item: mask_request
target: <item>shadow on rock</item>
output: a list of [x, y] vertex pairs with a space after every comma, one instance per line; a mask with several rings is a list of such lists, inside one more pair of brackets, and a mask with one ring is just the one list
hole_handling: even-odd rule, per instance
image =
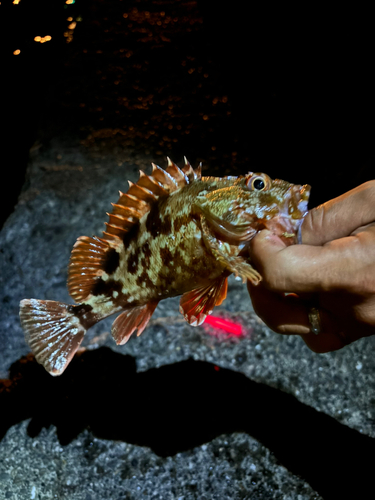
[[23, 358], [12, 366], [9, 380], [0, 381], [0, 406], [2, 410], [0, 426], [0, 440], [12, 425], [31, 417], [28, 432], [31, 438], [37, 436], [43, 427], [55, 426], [61, 444], [69, 444], [83, 429], [88, 428], [96, 437], [112, 440], [118, 440], [149, 447], [160, 456], [170, 456], [210, 441], [223, 433], [245, 432], [263, 443], [277, 458], [282, 465], [305, 480], [326, 499], [354, 497], [358, 498], [372, 487], [371, 457], [375, 451], [375, 440], [341, 424], [334, 419], [301, 403], [292, 396], [271, 387], [251, 381], [242, 374], [218, 367], [209, 363], [190, 360], [137, 373], [134, 358], [115, 353], [106, 347], [78, 354], [62, 377], [50, 377], [35, 361], [32, 355]]

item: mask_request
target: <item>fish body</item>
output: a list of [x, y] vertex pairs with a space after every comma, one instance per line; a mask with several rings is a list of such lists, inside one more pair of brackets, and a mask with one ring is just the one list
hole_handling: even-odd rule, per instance
[[142, 172], [137, 183], [131, 183], [127, 193], [121, 193], [118, 202], [114, 204], [103, 237], [79, 237], [73, 248], [68, 270], [68, 289], [71, 296], [78, 304], [72, 305], [48, 300], [26, 299], [20, 303], [20, 317], [25, 336], [37, 360], [53, 375], [61, 375], [76, 352], [88, 328], [107, 316], [121, 312], [112, 325], [112, 334], [117, 344], [125, 344], [136, 329], [138, 336], [144, 330], [159, 301], [169, 297], [181, 295], [180, 311], [192, 326], [201, 324], [216, 305], [222, 304], [227, 292], [227, 277], [232, 273], [257, 284], [262, 278], [249, 262], [248, 250], [249, 242], [259, 230], [267, 228], [280, 236], [288, 244], [297, 243], [298, 232], [307, 208], [310, 187], [293, 185], [281, 180], [272, 180], [265, 174], [251, 173], [237, 177], [201, 177], [201, 167], [194, 170], [186, 160], [182, 170], [168, 159], [168, 168], [164, 170], [154, 164], [150, 177]]

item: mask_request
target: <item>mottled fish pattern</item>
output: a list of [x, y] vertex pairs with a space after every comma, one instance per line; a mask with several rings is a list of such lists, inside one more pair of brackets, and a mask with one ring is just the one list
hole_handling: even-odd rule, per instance
[[299, 228], [307, 209], [310, 187], [293, 185], [281, 180], [272, 180], [266, 174], [254, 173], [236, 177], [201, 177], [201, 166], [194, 170], [186, 159], [182, 170], [169, 159], [166, 171], [152, 163], [152, 174], [148, 175], [141, 171], [139, 180], [135, 183], [129, 182], [130, 187], [113, 206], [102, 238], [81, 236], [76, 242], [72, 251], [68, 271], [68, 290], [76, 305], [47, 300], [25, 299], [20, 302], [20, 317], [25, 337], [37, 360], [53, 375], [60, 375], [74, 356], [88, 328], [109, 315], [120, 313], [113, 323], [112, 334], [117, 344], [125, 344], [135, 330], [139, 336], [146, 326], [160, 300], [181, 294], [180, 311], [191, 326], [201, 325], [209, 313], [226, 298], [227, 278], [232, 273], [257, 284], [262, 278], [249, 262], [248, 243], [259, 230], [266, 228], [279, 235], [288, 244], [296, 243]]

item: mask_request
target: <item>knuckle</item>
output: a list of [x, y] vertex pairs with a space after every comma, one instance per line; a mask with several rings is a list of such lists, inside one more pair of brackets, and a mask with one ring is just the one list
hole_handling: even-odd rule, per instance
[[321, 237], [322, 229], [324, 228], [324, 224], [326, 213], [326, 208], [324, 204], [314, 208], [308, 212], [304, 220], [302, 227], [302, 244], [318, 245], [323, 243], [325, 239]]

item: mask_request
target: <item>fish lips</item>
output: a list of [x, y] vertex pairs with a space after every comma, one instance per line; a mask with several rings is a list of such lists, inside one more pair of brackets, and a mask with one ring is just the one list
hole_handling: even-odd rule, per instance
[[264, 222], [264, 228], [271, 231], [282, 239], [282, 240], [287, 246], [295, 244], [301, 243], [301, 225], [308, 211], [308, 203], [311, 189], [310, 185], [293, 185], [289, 188], [286, 196], [285, 197], [285, 203], [278, 214], [271, 219]]
[[310, 195], [311, 186], [307, 184], [303, 185], [293, 185], [291, 188], [291, 196], [289, 206], [289, 213], [292, 219], [303, 219], [308, 211], [308, 203]]

